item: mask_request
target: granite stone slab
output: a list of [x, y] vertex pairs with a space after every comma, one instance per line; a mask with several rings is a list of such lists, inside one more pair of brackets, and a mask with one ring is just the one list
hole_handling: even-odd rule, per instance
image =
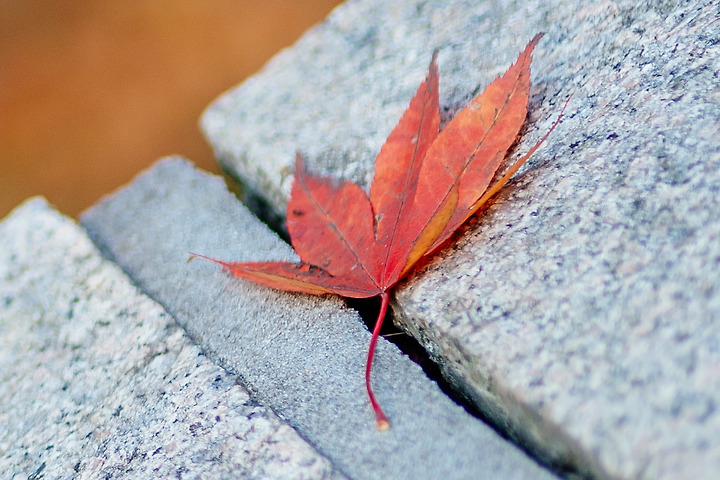
[[269, 230], [232, 196], [221, 179], [196, 170], [190, 163], [177, 159], [166, 159], [82, 215], [82, 223], [105, 254], [119, 264], [142, 289], [164, 306], [210, 357], [238, 376], [262, 404], [269, 406], [350, 478], [500, 478], [533, 479], [556, 478], [452, 401], [411, 361], [385, 339], [379, 341], [373, 377], [376, 393], [392, 423], [392, 430], [379, 433], [364, 389], [363, 371], [370, 334], [355, 311], [347, 308], [337, 296], [316, 297], [277, 291], [226, 275], [214, 264], [197, 260], [186, 264], [189, 250], [228, 260], [295, 259], [292, 249]]
[[[564, 100], [580, 80], [555, 71], [559, 63], [578, 61], [564, 67], [575, 73], [587, 62], [584, 57], [568, 59], [562, 47], [590, 35], [570, 27], [616, 8], [614, 3], [584, 7], [563, 2], [527, 1], [414, 1], [357, 0], [341, 5], [324, 21], [301, 38], [296, 45], [273, 58], [259, 73], [217, 99], [203, 114], [201, 125], [223, 169], [242, 183], [252, 205], [257, 198], [269, 209], [260, 213], [280, 225], [292, 182], [292, 170], [297, 150], [303, 153], [312, 172], [345, 177], [367, 188], [372, 180], [375, 156], [425, 76], [434, 49], [439, 51], [441, 117], [446, 120], [496, 77], [504, 72], [534, 35], [542, 30], [548, 33], [536, 50], [534, 70], [532, 139], [536, 139], [552, 124]], [[576, 93], [574, 111], [584, 96]]]
[[552, 124], [564, 98], [573, 93], [565, 119], [531, 161], [489, 207], [401, 289], [393, 302], [396, 318], [437, 359], [450, 379], [504, 429], [550, 463], [569, 465], [598, 478], [715, 478], [720, 470], [720, 273], [720, 78], [720, 3], [712, 1], [603, 1], [579, 2], [509, 1], [387, 2], [364, 0], [345, 3], [293, 47], [272, 60], [262, 72], [217, 100], [205, 113], [201, 123], [223, 166], [268, 204], [274, 220], [282, 217], [292, 180], [291, 169], [295, 149], [305, 153], [311, 170], [370, 185], [375, 155], [424, 75], [430, 52], [439, 47], [440, 95], [444, 114], [449, 115], [503, 71], [536, 31], [547, 32], [534, 54], [529, 125], [515, 155], [525, 152]]
[[137, 290], [116, 265], [104, 260], [78, 224], [49, 207], [45, 201], [37, 197], [21, 205], [0, 224], [0, 427], [0, 478], [39, 478], [261, 478], [312, 479], [343, 478], [330, 463], [267, 408], [254, 402], [235, 376], [209, 361], [159, 305]]

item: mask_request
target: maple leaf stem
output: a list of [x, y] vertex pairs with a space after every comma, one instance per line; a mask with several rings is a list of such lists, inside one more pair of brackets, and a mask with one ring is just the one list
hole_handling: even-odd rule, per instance
[[381, 306], [379, 314], [374, 327], [369, 347], [365, 375], [366, 386], [369, 398], [376, 417], [376, 425], [379, 431], [383, 431], [390, 428], [390, 422], [376, 399], [371, 386], [371, 372], [375, 349], [377, 341], [386, 313], [389, 300], [389, 295], [386, 291], [381, 294]]
[[439, 80], [435, 51], [426, 77], [376, 158], [375, 175], [369, 194], [352, 182], [331, 179], [310, 174], [300, 154], [296, 156], [295, 176], [287, 208], [287, 225], [293, 246], [302, 261], [227, 262], [191, 253], [190, 260], [197, 257], [214, 262], [233, 275], [276, 289], [318, 295], [331, 293], [354, 298], [381, 296], [381, 308], [373, 329], [368, 350], [365, 377], [367, 393], [375, 414], [378, 431], [390, 429], [390, 423], [374, 394], [371, 383], [372, 365], [379, 334], [388, 309], [390, 289], [413, 268], [417, 261], [438, 249], [460, 226], [505, 185], [547, 138], [559, 123], [569, 99], [548, 132], [523, 156], [516, 160], [499, 180], [490, 184], [527, 119], [532, 52], [543, 34], [538, 34], [528, 44], [513, 65], [477, 96], [440, 133]]

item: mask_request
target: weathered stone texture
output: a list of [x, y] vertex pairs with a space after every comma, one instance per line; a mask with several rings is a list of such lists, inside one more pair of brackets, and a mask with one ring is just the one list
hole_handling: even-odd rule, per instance
[[33, 199], [21, 206], [0, 224], [0, 354], [0, 478], [304, 478], [308, 479], [341, 478], [327, 461], [268, 409], [253, 402], [236, 377], [208, 360], [160, 306], [141, 293], [115, 265], [102, 258], [80, 227], [48, 206], [42, 199]]
[[390, 431], [378, 432], [366, 393], [363, 375], [370, 333], [355, 311], [349, 309], [335, 296], [316, 297], [277, 291], [226, 275], [216, 264], [197, 260], [187, 265], [188, 250], [227, 260], [289, 260], [295, 258], [292, 250], [236, 200], [220, 179], [199, 171], [187, 162], [166, 158], [126, 187], [86, 211], [81, 218], [91, 237], [146, 292], [162, 304], [204, 350], [209, 357], [239, 375], [258, 400], [274, 410], [350, 478], [491, 478], [541, 479], [555, 477], [448, 398], [424, 372], [392, 344], [380, 338], [373, 371], [373, 387], [393, 426]]
[[348, 2], [255, 77], [217, 101], [205, 114], [202, 125], [225, 167], [262, 195], [277, 215], [282, 215], [292, 179], [290, 168], [297, 148], [306, 154], [311, 170], [370, 184], [374, 157], [423, 77], [433, 48], [439, 48], [442, 109], [448, 116], [504, 70], [536, 31], [547, 32], [534, 53], [530, 122], [515, 155], [525, 152], [552, 124], [566, 96], [573, 95], [563, 121], [520, 174], [479, 217], [399, 291], [393, 306], [400, 322], [425, 345], [460, 388], [473, 397], [494, 420], [552, 462], [572, 464], [595, 475], [617, 478], [713, 478], [720, 469], [720, 377], [716, 373], [720, 358], [720, 207], [718, 199], [720, 188], [720, 3], [712, 1], [476, 2], [384, 2], [367, 0]]

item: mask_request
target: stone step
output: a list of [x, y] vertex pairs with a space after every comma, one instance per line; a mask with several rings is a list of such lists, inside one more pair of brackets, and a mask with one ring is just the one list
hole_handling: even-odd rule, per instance
[[344, 307], [344, 302], [335, 296], [316, 297], [277, 291], [226, 275], [216, 265], [201, 261], [186, 262], [190, 251], [230, 260], [296, 259], [290, 247], [268, 229], [228, 192], [222, 180], [196, 170], [190, 163], [168, 158], [83, 214], [81, 221], [104, 254], [121, 266], [139, 287], [162, 305], [179, 322], [207, 356], [243, 380], [257, 401], [271, 408], [332, 462], [333, 466], [350, 478], [445, 478], [530, 479], [557, 478], [452, 401], [422, 371], [390, 342], [380, 338], [373, 375], [375, 390], [393, 425], [390, 431], [378, 432], [365, 391], [363, 373], [370, 334], [355, 311]]
[[0, 223], [0, 437], [0, 478], [233, 478], [344, 479], [334, 466], [267, 407], [257, 403], [236, 376], [210, 361], [159, 304], [144, 295], [118, 267], [101, 256], [81, 227], [37, 198], [24, 203]]
[[567, 95], [574, 94], [562, 123], [511, 184], [428, 265], [399, 289], [392, 305], [399, 322], [435, 357], [451, 381], [500, 426], [546, 461], [604, 479], [715, 478], [720, 468], [720, 346], [720, 207], [717, 193], [720, 189], [720, 98], [718, 84], [720, 3], [708, 0], [696, 2], [576, 1], [437, 2], [360, 0], [345, 4], [252, 79], [217, 100], [204, 115], [202, 125], [223, 166], [269, 209], [269, 221], [281, 223], [291, 183], [295, 151], [302, 150], [312, 172], [348, 179], [367, 187], [372, 179], [374, 157], [425, 74], [432, 51], [439, 48], [441, 108], [448, 117], [507, 67], [538, 30], [547, 32], [534, 54], [529, 124], [516, 152], [523, 153], [549, 129]]

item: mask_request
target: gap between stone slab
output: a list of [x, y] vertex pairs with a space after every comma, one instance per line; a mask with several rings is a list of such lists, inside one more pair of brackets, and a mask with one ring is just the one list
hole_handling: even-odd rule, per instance
[[[284, 216], [278, 215], [270, 204], [261, 195], [251, 188], [238, 176], [235, 173], [228, 170], [222, 169], [221, 174], [228, 190], [260, 220], [271, 230], [283, 239], [286, 243], [291, 244], [285, 221]], [[222, 166], [222, 162], [218, 162], [218, 164]]]
[[[541, 460], [535, 452], [526, 445], [520, 442], [483, 412], [480, 408], [458, 389], [443, 375], [440, 367], [416, 339], [395, 325], [393, 318], [392, 307], [388, 307], [388, 312], [381, 329], [380, 335], [395, 345], [414, 362], [420, 366], [428, 378], [436, 383], [444, 394], [470, 414], [491, 427], [504, 439], [519, 448], [540, 464], [564, 478], [575, 480], [587, 479], [571, 464], [550, 464]], [[287, 243], [291, 244], [283, 218], [277, 216], [269, 203], [229, 172], [223, 172], [222, 176], [229, 191], [259, 219]], [[349, 308], [356, 310], [370, 332], [372, 332], [380, 309], [380, 297], [363, 299], [343, 298]]]
[[[394, 324], [393, 319], [392, 307], [388, 307], [388, 312], [379, 334], [395, 345], [414, 362], [420, 366], [427, 377], [438, 385], [442, 392], [471, 415], [488, 425], [504, 439], [523, 451], [541, 465], [563, 478], [571, 480], [591, 480], [591, 477], [584, 475], [572, 464], [551, 464], [539, 458], [535, 451], [523, 443], [516, 440], [504, 429], [483, 412], [480, 408], [458, 389], [443, 375], [440, 367], [414, 337], [408, 334]], [[344, 298], [347, 305], [357, 311], [369, 331], [373, 330], [380, 308], [380, 299], [376, 297], [365, 299]]]

